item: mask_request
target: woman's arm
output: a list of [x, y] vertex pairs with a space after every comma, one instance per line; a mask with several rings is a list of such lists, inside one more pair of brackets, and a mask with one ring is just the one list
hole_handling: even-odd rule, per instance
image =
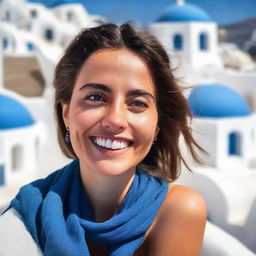
[[151, 232], [148, 237], [149, 241], [149, 251], [148, 256], [196, 256], [200, 255], [207, 216], [207, 210], [205, 202], [203, 198], [199, 193], [192, 189], [181, 185], [173, 185], [169, 190], [169, 192], [160, 210]]

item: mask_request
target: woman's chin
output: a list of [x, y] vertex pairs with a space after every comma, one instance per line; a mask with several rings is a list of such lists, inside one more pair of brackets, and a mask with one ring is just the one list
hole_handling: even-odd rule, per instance
[[94, 172], [96, 172], [101, 175], [106, 176], [118, 176], [126, 173], [127, 175], [128, 173], [129, 172], [135, 172], [136, 168], [134, 165], [134, 167], [130, 166], [131, 165], [125, 167], [125, 165], [124, 163], [109, 161], [99, 161], [99, 162], [94, 164], [93, 169]]

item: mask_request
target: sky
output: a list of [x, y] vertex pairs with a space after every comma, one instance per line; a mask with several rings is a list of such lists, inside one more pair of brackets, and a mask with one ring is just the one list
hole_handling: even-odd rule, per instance
[[[103, 0], [81, 0], [84, 4], [89, 13], [102, 15], [107, 17], [110, 21], [115, 22], [122, 23], [126, 21], [137, 20], [143, 24], [147, 24], [155, 21], [168, 6], [176, 2], [175, 0], [128, 0], [124, 1], [118, 0], [113, 0], [109, 1]], [[186, 0], [187, 3], [195, 4], [204, 9], [209, 15], [212, 19], [220, 24], [228, 24], [236, 22], [244, 19], [250, 17], [256, 17], [256, 0]]]

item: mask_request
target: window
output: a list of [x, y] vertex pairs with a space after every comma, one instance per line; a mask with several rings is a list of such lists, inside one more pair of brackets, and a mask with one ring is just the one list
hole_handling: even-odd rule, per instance
[[2, 184], [3, 186], [5, 182], [4, 181], [4, 165], [0, 165], [0, 187]]
[[31, 10], [30, 14], [32, 18], [38, 17], [37, 16], [37, 11], [35, 10]]
[[30, 41], [29, 43], [28, 41], [27, 46], [28, 51], [34, 51], [34, 46]]
[[6, 11], [6, 20], [9, 21], [10, 19], [10, 11]]
[[178, 34], [175, 34], [173, 40], [174, 50], [175, 50], [179, 51], [183, 49], [183, 39], [182, 35]]
[[23, 155], [22, 151], [22, 147], [20, 146], [15, 146], [12, 150], [12, 170], [15, 172], [19, 170], [21, 168], [22, 164]]
[[29, 31], [30, 31], [32, 26], [30, 25], [32, 24], [28, 24], [27, 29]]
[[53, 31], [50, 29], [46, 29], [45, 32], [45, 38], [50, 41], [52, 41], [54, 37], [53, 35]]
[[13, 40], [12, 43], [13, 50], [15, 51], [16, 47], [16, 41]]
[[199, 44], [200, 50], [205, 51], [203, 50], [208, 50], [208, 35], [205, 33], [201, 33], [199, 37]]
[[67, 14], [67, 21], [72, 21], [73, 19], [73, 13], [69, 11]]
[[8, 39], [7, 38], [3, 38], [2, 45], [3, 45], [3, 49], [6, 49], [8, 46]]
[[240, 134], [236, 132], [231, 132], [233, 133], [230, 133], [228, 137], [229, 141], [228, 148], [229, 155], [236, 156], [240, 156], [241, 154], [241, 138]]

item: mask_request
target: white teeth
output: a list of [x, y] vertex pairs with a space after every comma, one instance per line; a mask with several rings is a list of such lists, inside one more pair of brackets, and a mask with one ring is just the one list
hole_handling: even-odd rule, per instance
[[97, 145], [102, 146], [103, 146], [103, 141], [102, 140], [98, 138], [94, 138], [94, 141]]
[[112, 148], [112, 143], [108, 138], [105, 145], [106, 148]]
[[128, 142], [113, 140], [115, 141], [112, 141], [109, 139], [106, 140], [106, 139], [94, 137], [94, 139], [93, 140], [96, 145], [110, 149], [115, 149], [115, 150], [119, 149], [123, 149], [129, 146], [129, 143]]
[[120, 144], [119, 146], [120, 143], [116, 141], [113, 141], [112, 145], [112, 149], [116, 149], [120, 148]]
[[124, 148], [128, 145], [126, 143], [122, 142], [121, 141], [122, 148]]

